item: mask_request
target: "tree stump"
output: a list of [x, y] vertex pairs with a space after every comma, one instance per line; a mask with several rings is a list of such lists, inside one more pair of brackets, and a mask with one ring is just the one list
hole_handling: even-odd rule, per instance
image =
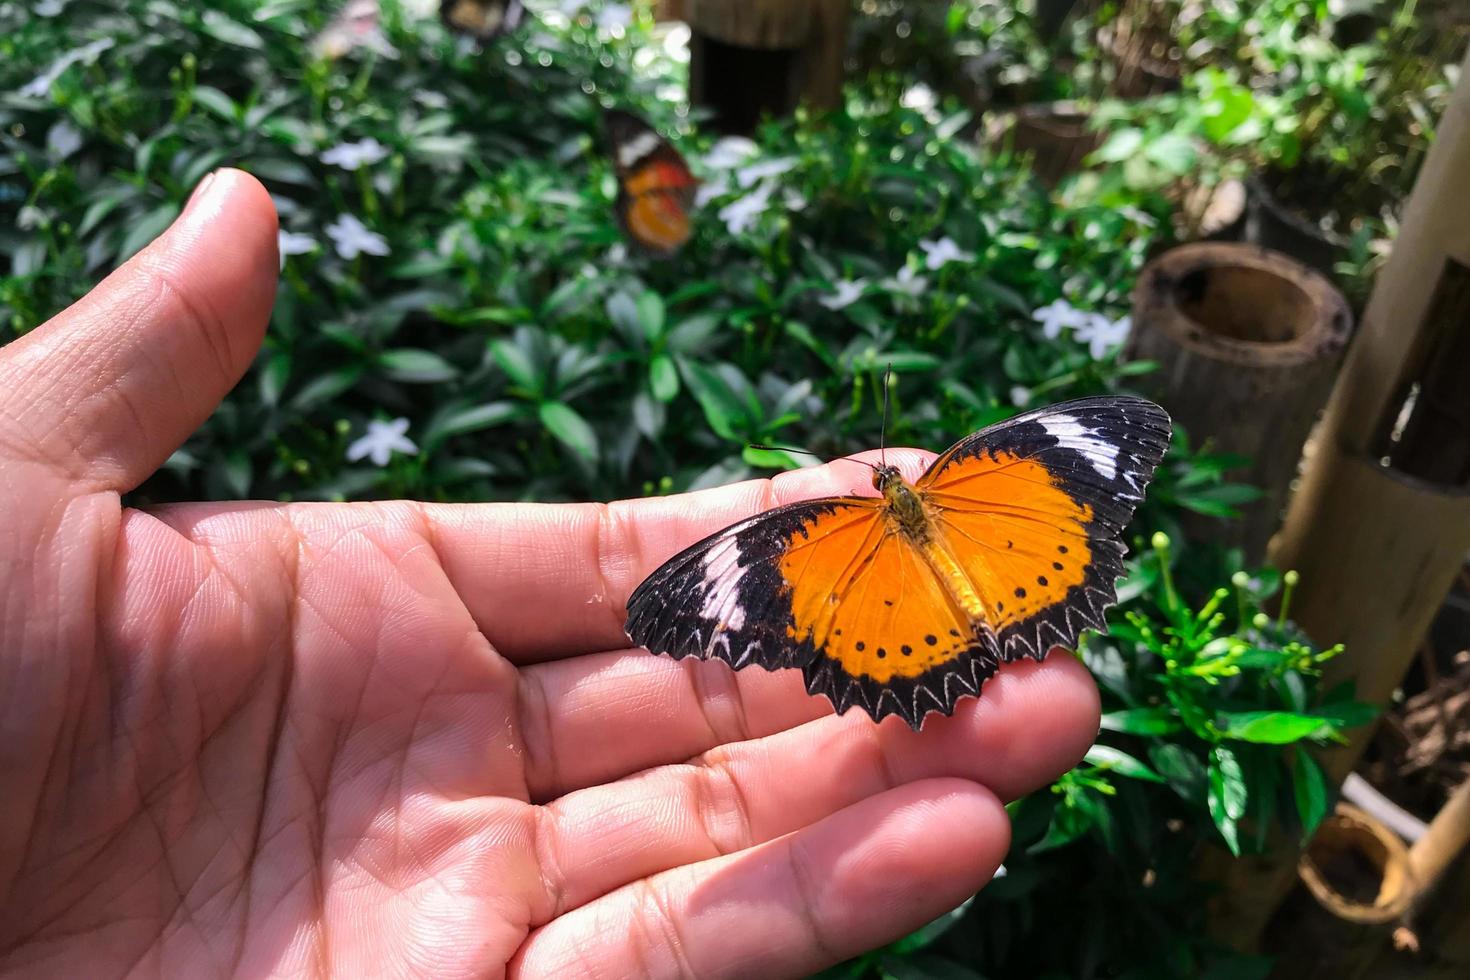
[[849, 15], [848, 0], [683, 0], [684, 13], [690, 28], [690, 97], [693, 104], [714, 110], [716, 128], [727, 133], [749, 134], [763, 115], [789, 116], [802, 101], [822, 110], [841, 107]]
[[1279, 253], [1235, 243], [1198, 243], [1169, 250], [1144, 269], [1133, 296], [1133, 328], [1127, 352], [1130, 358], [1158, 361], [1158, 398], [1197, 445], [1208, 443], [1214, 450], [1245, 455], [1252, 461], [1239, 478], [1263, 489], [1263, 499], [1243, 506], [1244, 517], [1234, 522], [1196, 521], [1189, 532], [1213, 537], [1242, 548], [1248, 561], [1260, 560], [1281, 516], [1306, 438], [1326, 400], [1351, 329], [1352, 317], [1345, 299], [1323, 277]]

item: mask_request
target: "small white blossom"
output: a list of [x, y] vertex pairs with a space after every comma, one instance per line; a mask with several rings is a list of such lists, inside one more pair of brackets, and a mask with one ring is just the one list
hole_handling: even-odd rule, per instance
[[295, 233], [283, 229], [278, 231], [278, 250], [281, 268], [284, 268], [285, 261], [288, 256], [305, 254], [314, 250], [318, 245], [317, 240], [310, 236], [302, 233]]
[[605, 5], [598, 13], [596, 23], [598, 30], [618, 36], [631, 24], [633, 19], [631, 7], [627, 4], [619, 3]]
[[914, 269], [906, 264], [897, 271], [895, 277], [883, 280], [882, 285], [891, 291], [903, 294], [915, 298], [920, 296], [928, 289], [928, 278], [917, 275]]
[[833, 310], [840, 310], [851, 304], [861, 297], [867, 287], [867, 280], [861, 278], [854, 280], [840, 280], [833, 284], [834, 291], [832, 295], [819, 298], [818, 303], [828, 309]]
[[901, 96], [900, 103], [903, 107], [916, 110], [926, 115], [936, 109], [938, 101], [936, 94], [928, 85], [921, 82], [909, 87]]
[[364, 253], [377, 256], [389, 255], [389, 247], [383, 236], [371, 231], [356, 217], [350, 214], [343, 214], [325, 228], [325, 232], [333, 241], [335, 249], [341, 258], [351, 260]]
[[47, 214], [40, 208], [31, 205], [27, 205], [20, 208], [16, 217], [16, 227], [21, 230], [31, 230], [43, 226], [47, 221]]
[[731, 186], [728, 177], [722, 173], [710, 179], [700, 183], [695, 194], [695, 208], [702, 208], [711, 201], [730, 192]]
[[1000, 864], [993, 876], [993, 879], [997, 879], [1006, 877], [1008, 872], [1004, 864]]
[[1032, 397], [1032, 392], [1027, 388], [1023, 386], [1013, 386], [1008, 393], [1012, 404], [1018, 407], [1024, 407], [1029, 404]]
[[380, 161], [389, 155], [389, 150], [374, 138], [369, 138], [353, 143], [342, 143], [321, 153], [319, 158], [324, 163], [337, 166], [353, 172], [364, 165], [371, 165]]
[[718, 213], [719, 218], [724, 221], [731, 236], [746, 232], [769, 207], [771, 188], [769, 184], [764, 184], [749, 193], [724, 206]]
[[767, 178], [779, 176], [793, 169], [798, 164], [796, 158], [786, 157], [768, 160], [746, 166], [736, 171], [736, 180], [740, 187], [748, 188]]
[[971, 253], [961, 251], [951, 237], [946, 236], [936, 242], [930, 241], [921, 241], [918, 246], [924, 251], [926, 268], [932, 271], [942, 268], [946, 264], [953, 261], [964, 262], [972, 261], [975, 256]]
[[1045, 338], [1051, 340], [1057, 339], [1064, 328], [1071, 329], [1081, 326], [1089, 315], [1076, 309], [1064, 299], [1058, 298], [1047, 306], [1035, 310], [1032, 315], [1032, 319], [1042, 324], [1042, 331]]
[[352, 463], [368, 457], [378, 467], [386, 466], [395, 451], [410, 455], [418, 453], [418, 446], [405, 436], [410, 422], [407, 418], [400, 417], [388, 422], [374, 420], [367, 422], [367, 432], [347, 448], [346, 459]]
[[804, 210], [808, 203], [807, 198], [794, 188], [788, 187], [783, 190], [783, 205], [788, 212], [798, 212]]
[[717, 141], [703, 159], [705, 166], [714, 170], [727, 170], [736, 168], [742, 163], [759, 152], [759, 145], [747, 138], [739, 136], [726, 136]]
[[609, 265], [620, 265], [627, 261], [628, 255], [628, 250], [623, 242], [615, 242], [608, 250], [605, 257], [605, 262]]
[[84, 142], [82, 132], [68, 120], [63, 119], [52, 125], [49, 129], [46, 136], [46, 145], [49, 152], [59, 159], [65, 159], [81, 148]]
[[1102, 314], [1088, 314], [1083, 323], [1074, 329], [1074, 335], [1077, 340], [1088, 345], [1090, 355], [1095, 361], [1104, 358], [1109, 352], [1123, 344], [1127, 339], [1131, 329], [1131, 317], [1125, 316], [1115, 321]]

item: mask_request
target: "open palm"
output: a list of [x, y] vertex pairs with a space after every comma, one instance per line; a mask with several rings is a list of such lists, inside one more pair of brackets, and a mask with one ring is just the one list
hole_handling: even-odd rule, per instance
[[[1000, 801], [1039, 786], [1078, 759], [1097, 730], [1097, 698], [1089, 677], [1070, 656], [1005, 668], [983, 697], [914, 733], [893, 717], [880, 726], [804, 695], [799, 671], [732, 673], [723, 663], [678, 663], [627, 648], [621, 627], [626, 596], [662, 559], [714, 529], [782, 501], [850, 490], [863, 476], [846, 463], [683, 497], [605, 505], [180, 505], [149, 512], [121, 508], [119, 494], [139, 483], [198, 425], [251, 362], [269, 314], [277, 268], [274, 210], [252, 178], [226, 170], [210, 178], [172, 229], [75, 306], [0, 354], [0, 972], [87, 976], [271, 974], [603, 977], [800, 975], [903, 934], [955, 905], [986, 882], [1006, 851], [1009, 828]], [[912, 475], [927, 457], [896, 453]]]

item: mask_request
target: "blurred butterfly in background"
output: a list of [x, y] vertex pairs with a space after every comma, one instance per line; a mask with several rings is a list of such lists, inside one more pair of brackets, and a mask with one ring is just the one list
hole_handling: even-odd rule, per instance
[[329, 60], [336, 60], [359, 48], [369, 49], [384, 57], [396, 57], [397, 52], [387, 40], [381, 28], [381, 12], [378, 0], [347, 0], [333, 19], [311, 42], [311, 49], [315, 56]]
[[734, 667], [799, 668], [809, 693], [825, 695], [840, 713], [859, 705], [876, 721], [896, 713], [917, 731], [929, 711], [952, 714], [961, 695], [976, 695], [1001, 664], [1027, 656], [1040, 661], [1052, 646], [1073, 646], [1083, 628], [1104, 629], [1103, 611], [1114, 602], [1125, 548], [1119, 540], [1168, 445], [1172, 424], [1162, 408], [1141, 398], [1116, 396], [1083, 399], [1029, 412], [971, 434], [938, 457], [913, 485], [885, 462], [873, 467], [872, 483], [881, 495], [822, 498], [779, 507], [726, 528], [673, 557], [646, 579], [629, 598], [626, 631], [632, 642], [655, 653], [724, 661]]
[[522, 18], [524, 11], [521, 0], [441, 0], [440, 19], [449, 30], [486, 42], [507, 31], [513, 30]]
[[605, 134], [618, 182], [618, 192], [615, 204], [617, 220], [626, 237], [643, 250], [662, 256], [673, 255], [689, 238], [692, 231], [690, 216], [698, 183], [683, 156], [644, 121], [623, 110], [607, 110], [604, 114]]

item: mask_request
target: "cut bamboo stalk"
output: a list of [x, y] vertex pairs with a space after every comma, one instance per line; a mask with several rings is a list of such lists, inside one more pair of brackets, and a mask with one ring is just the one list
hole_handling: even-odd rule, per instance
[[1279, 522], [1307, 435], [1326, 400], [1351, 330], [1351, 312], [1343, 296], [1322, 276], [1280, 253], [1237, 243], [1195, 243], [1168, 251], [1145, 267], [1134, 292], [1129, 358], [1158, 361], [1157, 396], [1196, 444], [1249, 457], [1250, 465], [1233, 476], [1263, 489], [1263, 499], [1243, 506], [1239, 521], [1197, 520], [1186, 526], [1193, 537], [1211, 537], [1242, 548], [1248, 562], [1259, 562]]
[[1470, 840], [1470, 780], [1459, 786], [1429, 823], [1427, 832], [1410, 847], [1409, 854], [1410, 862], [1415, 878], [1426, 887], [1430, 887], [1459, 855]]

